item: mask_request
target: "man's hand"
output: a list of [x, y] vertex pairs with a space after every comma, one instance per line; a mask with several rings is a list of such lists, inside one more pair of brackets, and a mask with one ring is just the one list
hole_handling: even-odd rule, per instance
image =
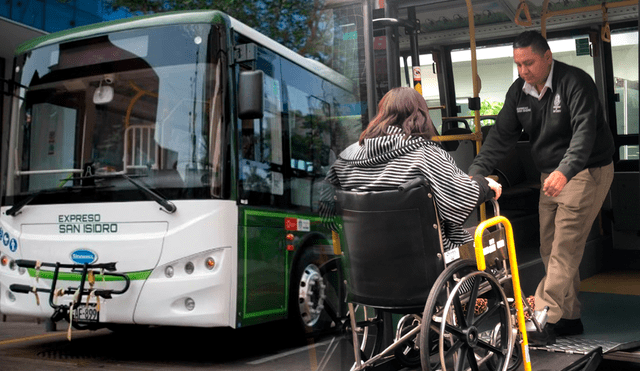
[[556, 170], [551, 173], [545, 180], [543, 186], [543, 190], [546, 196], [553, 197], [557, 197], [567, 183], [567, 179], [561, 172]]
[[491, 178], [489, 177], [484, 178], [486, 179], [490, 188], [494, 191], [495, 195], [495, 200], [497, 200], [500, 198], [502, 191], [502, 185], [495, 181]]

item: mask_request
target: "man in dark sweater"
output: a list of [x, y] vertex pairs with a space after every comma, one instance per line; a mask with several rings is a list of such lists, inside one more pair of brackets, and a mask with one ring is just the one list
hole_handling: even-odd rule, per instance
[[540, 250], [546, 272], [535, 293], [535, 305], [538, 310], [549, 306], [548, 321], [542, 332], [528, 332], [531, 345], [546, 345], [555, 343], [555, 336], [582, 334], [583, 327], [580, 317], [580, 304], [577, 298], [580, 281], [578, 269], [583, 255], [587, 236], [609, 190], [613, 177], [612, 156], [614, 152], [614, 142], [600, 103], [597, 89], [591, 77], [580, 69], [554, 60], [545, 38], [535, 31], [525, 31], [514, 40], [514, 60], [520, 76], [508, 90], [505, 103], [480, 152], [469, 169], [469, 175], [489, 175], [498, 163], [515, 145], [523, 130], [529, 135], [533, 160], [541, 175], [540, 210]]

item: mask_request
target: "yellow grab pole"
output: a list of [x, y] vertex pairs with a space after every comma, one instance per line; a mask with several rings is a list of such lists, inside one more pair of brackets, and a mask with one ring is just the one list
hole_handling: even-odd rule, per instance
[[[466, 0], [468, 15], [469, 30], [472, 74], [473, 98], [478, 98], [480, 90], [479, 78], [477, 70], [476, 42], [475, 37], [475, 30], [473, 6], [472, 5], [471, 0]], [[480, 110], [475, 110], [474, 115], [475, 131], [477, 136], [476, 143], [476, 154], [478, 154], [482, 145], [481, 134]], [[486, 220], [486, 209], [483, 203], [480, 207], [480, 216], [481, 220]]]
[[[466, 0], [468, 15], [471, 59], [472, 75], [473, 98], [478, 98], [481, 87], [480, 88], [477, 63], [475, 33], [474, 14], [471, 0]], [[474, 114], [475, 130], [478, 135], [481, 131], [480, 116], [480, 111], [475, 109]], [[480, 136], [476, 141], [476, 154], [479, 153], [482, 142]]]
[[485, 229], [500, 223], [504, 225], [507, 236], [507, 244], [514, 294], [514, 300], [516, 305], [517, 313], [518, 327], [522, 337], [521, 351], [522, 350], [525, 371], [531, 371], [531, 365], [529, 351], [528, 340], [524, 315], [524, 308], [522, 300], [523, 297], [521, 289], [514, 242], [512, 226], [508, 219], [503, 216], [495, 216], [479, 224], [476, 229], [474, 237], [476, 261], [478, 269], [484, 271], [486, 267], [482, 237]]

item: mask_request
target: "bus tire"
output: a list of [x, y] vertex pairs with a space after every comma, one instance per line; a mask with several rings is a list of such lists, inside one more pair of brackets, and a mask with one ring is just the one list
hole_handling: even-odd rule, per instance
[[340, 262], [339, 258], [318, 253], [318, 249], [311, 246], [303, 251], [292, 270], [289, 306], [289, 318], [295, 330], [307, 338], [316, 338], [341, 324], [340, 310], [344, 289], [337, 286], [341, 285], [340, 274]]

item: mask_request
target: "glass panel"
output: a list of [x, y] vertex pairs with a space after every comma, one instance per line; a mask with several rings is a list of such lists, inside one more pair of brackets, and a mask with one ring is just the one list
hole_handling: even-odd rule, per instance
[[[264, 115], [262, 119], [248, 120], [242, 120], [242, 154], [240, 178], [244, 193], [242, 197], [249, 198], [252, 205], [257, 203], [275, 205], [281, 204], [283, 198], [273, 199], [269, 195], [284, 196], [284, 174], [282, 170], [284, 152], [282, 144], [282, 95], [280, 77], [281, 59], [271, 51], [264, 49], [259, 49], [257, 68], [264, 72], [263, 89]], [[261, 195], [250, 194], [250, 192], [261, 193]]]
[[3, 1], [4, 5], [10, 8], [6, 10], [6, 14], [0, 14], [7, 17], [11, 16], [11, 19], [20, 23], [39, 29], [43, 29], [44, 15], [44, 3], [41, 1], [31, 1], [13, 0], [11, 1]]
[[[478, 72], [481, 82], [481, 87], [479, 95], [481, 99], [481, 115], [496, 115], [504, 102], [506, 92], [517, 76], [517, 72], [507, 73], [516, 69], [513, 60], [513, 47], [509, 44], [496, 46], [477, 48], [476, 53]], [[469, 49], [452, 51], [451, 57], [453, 66], [454, 82], [457, 103], [461, 108], [460, 116], [473, 116], [475, 112], [468, 109], [468, 98], [473, 97], [473, 86], [471, 72], [471, 53]], [[467, 119], [471, 130], [475, 130], [474, 119]], [[492, 125], [493, 120], [483, 120], [482, 126]]]
[[[617, 135], [630, 135], [639, 133], [638, 126], [639, 120], [638, 116], [639, 108], [638, 64], [638, 31], [626, 31], [622, 32], [612, 33], [612, 40], [611, 40], [613, 64], [613, 70], [615, 82], [615, 91], [619, 98], [615, 105], [617, 122]], [[627, 150], [621, 147], [621, 159], [623, 153], [627, 154]], [[637, 146], [635, 146], [636, 151], [637, 156]]]
[[[434, 63], [432, 54], [424, 54], [420, 56], [421, 70], [421, 80], [422, 92], [427, 104], [430, 109], [429, 113], [436, 128], [440, 133], [442, 122], [442, 114], [438, 80], [437, 76], [434, 72]], [[405, 66], [404, 59], [400, 58], [400, 66], [401, 70], [400, 75], [401, 86], [413, 86], [412, 59], [409, 57], [407, 61], [408, 66]], [[407, 75], [409, 79], [407, 82]]]
[[619, 150], [620, 159], [623, 160], [638, 160], [639, 158], [639, 145], [624, 145], [626, 146], [621, 146]]
[[73, 8], [69, 4], [65, 4], [58, 1], [50, 0], [45, 0], [46, 12], [46, 18], [44, 26], [44, 30], [50, 32], [54, 32], [71, 28], [76, 26], [75, 19], [75, 13]]
[[[23, 162], [34, 163], [30, 170], [70, 169], [74, 168], [74, 142], [78, 110], [48, 103], [34, 104], [30, 113], [27, 117], [27, 121], [31, 120], [31, 127], [32, 133], [28, 152], [24, 152]], [[60, 181], [60, 174], [33, 174], [28, 185], [30, 191], [51, 188], [67, 184]]]
[[592, 79], [595, 79], [594, 66], [593, 58], [588, 55], [584, 55], [578, 56], [576, 52], [576, 43], [575, 39], [588, 38], [589, 36], [585, 34], [576, 36], [567, 39], [549, 40], [549, 45], [553, 54], [554, 59], [579, 68], [588, 73]]
[[[517, 67], [513, 62], [513, 48], [511, 43], [498, 46], [480, 47], [476, 50], [478, 73], [481, 80], [481, 89], [479, 94], [482, 106], [481, 115], [494, 115], [498, 113], [503, 104], [506, 93], [511, 85], [518, 77]], [[468, 109], [467, 99], [473, 96], [473, 89], [471, 72], [471, 53], [469, 49], [452, 51], [451, 57], [453, 65], [454, 81], [457, 103], [461, 108], [460, 116], [471, 116], [475, 113]], [[575, 38], [548, 40], [554, 59], [584, 69], [593, 79], [594, 73], [593, 59], [589, 56], [576, 56]], [[492, 125], [493, 120], [483, 120], [482, 126]], [[474, 131], [473, 119], [469, 119], [470, 125]], [[636, 51], [636, 59], [635, 66], [637, 77], [637, 48]], [[504, 72], [511, 70], [511, 74]]]
[[287, 86], [287, 93], [289, 101], [289, 126], [291, 141], [291, 167], [294, 174], [291, 180], [291, 200], [294, 205], [312, 207], [312, 187], [316, 179], [322, 178], [326, 173], [330, 165], [336, 159], [331, 147], [330, 108], [329, 104], [292, 86]]
[[[89, 183], [83, 178], [89, 175], [99, 175], [94, 181], [100, 192], [121, 192], [111, 200], [138, 199], [145, 196], [121, 174], [133, 176], [150, 188], [163, 189], [163, 196], [174, 198], [195, 197], [193, 191], [185, 192], [189, 188], [198, 188], [201, 198], [209, 187], [220, 186], [220, 180], [212, 175], [219, 167], [210, 165], [209, 142], [218, 138], [221, 105], [218, 99], [225, 94], [218, 87], [215, 93], [218, 101], [208, 102], [222, 70], [215, 67], [217, 61], [207, 62], [206, 56], [220, 53], [207, 53], [210, 25], [188, 25], [130, 31], [40, 48], [18, 57], [20, 83], [25, 87], [18, 90], [18, 121], [13, 123], [18, 134], [12, 142], [11, 156], [18, 156], [9, 163], [17, 169], [10, 169], [8, 195], [23, 194], [38, 190], [47, 190], [48, 194], [73, 186], [83, 186]], [[217, 144], [217, 161], [222, 161]], [[210, 129], [215, 131], [212, 139], [209, 134]], [[167, 43], [174, 45], [170, 50], [166, 48]]]

